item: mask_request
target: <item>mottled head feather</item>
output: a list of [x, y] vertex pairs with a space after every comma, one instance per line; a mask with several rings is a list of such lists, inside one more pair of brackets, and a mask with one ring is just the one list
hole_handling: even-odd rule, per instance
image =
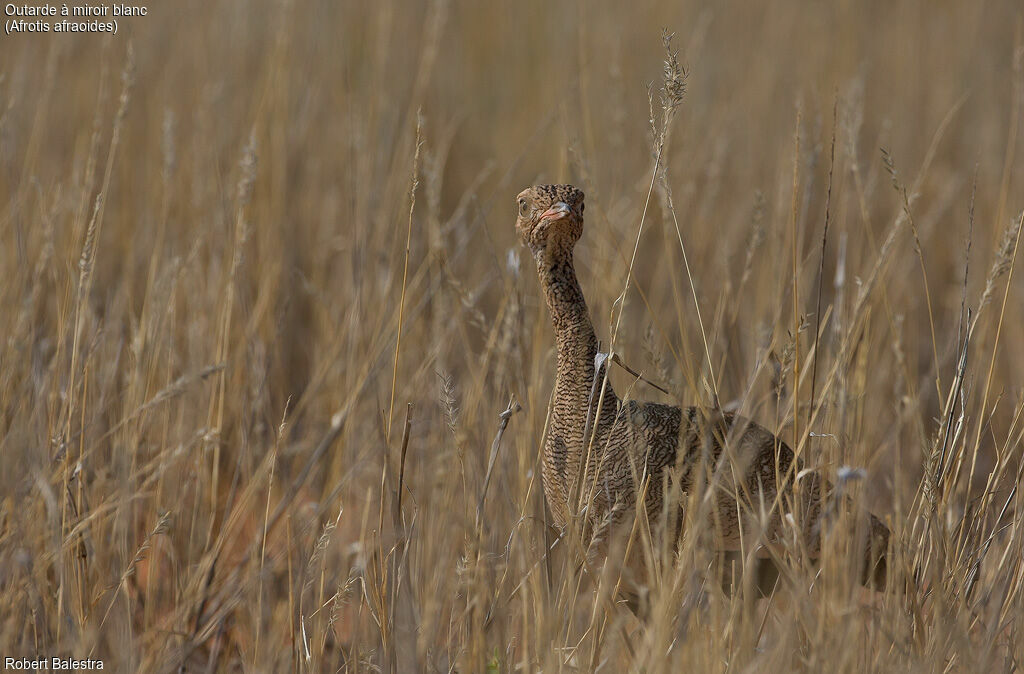
[[[517, 195], [516, 202], [517, 215], [516, 228], [522, 241], [528, 246], [535, 255], [545, 251], [552, 253], [568, 253], [581, 236], [583, 227], [584, 193], [579, 189], [571, 185], [539, 185], [528, 188]], [[560, 203], [567, 207], [565, 215], [561, 217], [544, 217], [553, 209], [557, 209]]]

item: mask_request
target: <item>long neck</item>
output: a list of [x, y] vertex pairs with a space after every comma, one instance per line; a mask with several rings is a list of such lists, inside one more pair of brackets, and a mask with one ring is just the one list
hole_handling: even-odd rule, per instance
[[563, 347], [570, 345], [578, 345], [589, 350], [590, 354], [587, 359], [592, 367], [597, 347], [597, 339], [582, 290], [576, 277], [571, 250], [554, 253], [543, 251], [538, 254], [536, 259], [540, 281], [556, 334], [560, 361], [563, 355]]
[[[598, 342], [583, 294], [575, 273], [571, 249], [558, 252], [539, 251], [536, 256], [539, 277], [556, 335], [558, 357], [553, 406], [544, 460], [545, 489], [553, 515], [564, 524], [566, 513], [564, 507], [570, 495], [570, 487], [577, 476], [586, 448], [587, 414], [589, 409], [593, 420], [602, 383], [599, 379], [596, 385], [597, 395], [590, 399], [595, 386], [595, 358], [597, 354]], [[609, 382], [606, 387], [601, 410], [602, 421], [613, 418], [619, 402]], [[604, 365], [598, 374], [603, 380]]]

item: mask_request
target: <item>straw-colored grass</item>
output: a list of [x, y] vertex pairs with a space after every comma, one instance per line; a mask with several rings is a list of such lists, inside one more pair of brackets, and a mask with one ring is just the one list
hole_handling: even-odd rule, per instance
[[[1024, 16], [1016, 2], [779, 3], [613, 2], [187, 2], [152, 4], [148, 16], [122, 20], [118, 35], [10, 35], [0, 39], [0, 658], [97, 657], [112, 671], [601, 671], [1012, 671], [1024, 667], [1024, 505], [1020, 491], [1024, 419], [1024, 274], [1019, 268], [1024, 162], [1018, 147], [1024, 95]], [[674, 551], [652, 522], [636, 522], [632, 541], [650, 570], [644, 621], [616, 600], [617, 566], [585, 555], [585, 539], [548, 528], [538, 463], [554, 372], [553, 336], [529, 254], [516, 243], [514, 194], [533, 182], [572, 182], [587, 192], [587, 221], [576, 264], [600, 336], [627, 365], [670, 395], [613, 366], [615, 388], [633, 397], [737, 409], [775, 432], [849, 496], [829, 515], [821, 560], [810, 560], [798, 536], [778, 547], [779, 581], [764, 599], [746, 576], [724, 593], [713, 531], [694, 514]], [[879, 514], [893, 529], [888, 590], [876, 593], [857, 584], [854, 549], [859, 507]], [[668, 65], [661, 29], [676, 31]]]

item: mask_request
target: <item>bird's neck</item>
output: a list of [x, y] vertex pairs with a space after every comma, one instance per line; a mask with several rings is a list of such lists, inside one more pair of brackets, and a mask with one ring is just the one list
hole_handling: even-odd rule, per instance
[[582, 357], [593, 366], [593, 358], [597, 350], [597, 339], [582, 290], [576, 276], [571, 249], [570, 251], [551, 253], [543, 251], [537, 255], [536, 259], [540, 281], [558, 342], [559, 357], [561, 362], [566, 347], [571, 347], [573, 357]]
[[[604, 377], [604, 363], [595, 375], [595, 359], [598, 348], [598, 342], [585, 300], [574, 269], [572, 251], [568, 251], [553, 254], [543, 250], [536, 255], [539, 277], [555, 331], [557, 347], [557, 369], [552, 412], [545, 452], [545, 488], [554, 516], [563, 524], [567, 513], [564, 509], [586, 451], [586, 434], [594, 421]], [[599, 422], [602, 428], [615, 417], [618, 401], [609, 381], [605, 386]]]

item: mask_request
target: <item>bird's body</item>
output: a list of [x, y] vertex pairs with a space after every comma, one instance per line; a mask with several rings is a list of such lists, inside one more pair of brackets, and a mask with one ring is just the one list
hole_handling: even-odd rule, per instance
[[[794, 514], [812, 554], [817, 555], [823, 482], [816, 471], [806, 471], [789, 447], [766, 429], [742, 417], [719, 411], [619, 399], [606, 378], [604, 358], [599, 361], [598, 342], [573, 265], [573, 247], [582, 234], [583, 192], [567, 184], [532, 187], [518, 195], [517, 231], [533, 254], [556, 336], [558, 359], [550, 422], [543, 452], [543, 481], [546, 498], [556, 524], [562, 528], [575, 513], [583, 513], [592, 533], [631, 519], [641, 492], [648, 521], [658, 522], [667, 502], [680, 509], [696, 485], [713, 489], [707, 514], [720, 550], [739, 550], [745, 514], [759, 510], [767, 526], [762, 527], [760, 545], [778, 539], [784, 515]], [[884, 548], [889, 530], [872, 516], [871, 531], [874, 548]], [[683, 518], [675, 512], [676, 535]], [[784, 488], [783, 498], [777, 498], [780, 483]]]

